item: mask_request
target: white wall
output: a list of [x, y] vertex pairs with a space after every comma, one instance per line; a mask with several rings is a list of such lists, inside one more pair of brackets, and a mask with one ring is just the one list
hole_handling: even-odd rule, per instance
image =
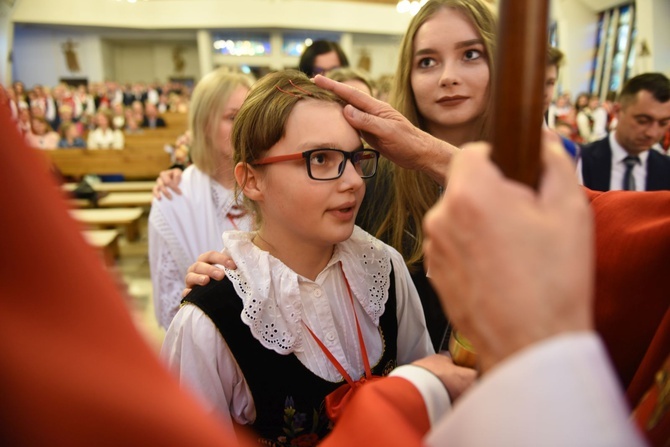
[[348, 54], [350, 64], [356, 68], [364, 50], [369, 53], [371, 60], [370, 74], [373, 78], [377, 78], [383, 74], [394, 74], [397, 65], [399, 48], [402, 35], [392, 36], [357, 34], [353, 38], [353, 48], [350, 55]]
[[[147, 43], [135, 43], [130, 42], [114, 45], [114, 77], [108, 77], [121, 82], [165, 82], [171, 77], [191, 77], [199, 80], [200, 74], [197, 46], [195, 42], [187, 42], [163, 43], [159, 42]], [[173, 59], [173, 50], [177, 45], [183, 48], [182, 56], [185, 62], [184, 72], [180, 73], [175, 71]]]
[[558, 0], [552, 9], [558, 26], [559, 47], [565, 54], [565, 63], [561, 68], [560, 80], [559, 84], [563, 92], [570, 92], [573, 98], [581, 92], [587, 92], [592, 75], [592, 64], [594, 53], [594, 47], [596, 39], [598, 14], [590, 7], [585, 5], [582, 0]]
[[636, 51], [639, 51], [641, 42], [646, 41], [651, 53], [649, 57], [640, 59], [636, 64], [638, 71], [661, 71], [670, 77], [670, 0], [637, 0], [637, 16], [638, 34], [636, 42]]
[[[56, 85], [63, 78], [86, 78], [93, 83], [103, 80], [103, 71], [100, 39], [98, 35], [72, 30], [62, 30], [25, 27], [15, 27], [15, 31], [13, 51], [13, 78], [22, 81], [29, 87], [35, 84]], [[69, 39], [77, 44], [75, 50], [80, 68], [80, 72], [71, 72], [68, 68], [63, 50], [63, 46]]]
[[0, 0], [0, 84], [7, 85], [11, 83], [11, 72], [12, 70], [10, 58], [10, 51], [13, 46], [13, 24], [11, 20], [13, 6], [13, 2], [6, 0]]

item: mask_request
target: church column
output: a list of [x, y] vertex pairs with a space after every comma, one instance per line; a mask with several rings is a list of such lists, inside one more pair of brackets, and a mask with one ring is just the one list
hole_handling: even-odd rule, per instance
[[213, 44], [210, 31], [206, 30], [198, 30], [197, 34], [197, 38], [200, 72], [200, 77], [202, 77], [213, 70]]
[[0, 1], [0, 31], [0, 58], [0, 84], [6, 86], [10, 86], [13, 80], [12, 77], [12, 66], [11, 53], [13, 45], [14, 27], [11, 17], [13, 9], [14, 2]]

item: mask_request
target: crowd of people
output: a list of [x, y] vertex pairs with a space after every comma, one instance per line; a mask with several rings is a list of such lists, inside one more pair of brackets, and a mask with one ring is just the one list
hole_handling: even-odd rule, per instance
[[[566, 94], [551, 102], [562, 56], [556, 49], [547, 51], [544, 102], [546, 130], [542, 144], [542, 177], [537, 191], [504, 178], [489, 159], [490, 147], [476, 141], [491, 140], [496, 16], [483, 0], [429, 0], [410, 21], [388, 96], [362, 72], [353, 68], [335, 42], [316, 41], [301, 57], [299, 71], [283, 70], [257, 80], [220, 68], [202, 77], [189, 100], [189, 134], [179, 140], [189, 153], [184, 167], [160, 173], [149, 219], [149, 252], [157, 320], [168, 331], [160, 355], [184, 388], [194, 391], [202, 407], [200, 436], [231, 441], [233, 429], [243, 444], [248, 432], [256, 442], [275, 445], [361, 445], [362, 439], [387, 445], [598, 445], [637, 446], [649, 441], [662, 446], [668, 440], [667, 387], [670, 364], [667, 291], [655, 278], [667, 267], [670, 239], [669, 191], [634, 193], [609, 190], [670, 190], [670, 186], [656, 181], [658, 173], [670, 173], [670, 157], [649, 154], [670, 128], [670, 79], [657, 72], [630, 78], [613, 104], [600, 105], [597, 96], [579, 95], [573, 108]], [[135, 87], [94, 103], [97, 141], [112, 148], [114, 130], [129, 114], [149, 126], [160, 126], [160, 91]], [[453, 326], [471, 341], [478, 354], [477, 370], [457, 366], [441, 351]], [[50, 134], [47, 104], [25, 141], [43, 148], [59, 138]], [[169, 384], [162, 388], [175, 406], [165, 405], [155, 429], [184, 440], [168, 414], [181, 401]], [[84, 143], [73, 129], [87, 108], [64, 104], [68, 144]], [[13, 89], [8, 101], [20, 126], [22, 97]], [[229, 430], [227, 435], [206, 426], [207, 413]], [[600, 189], [588, 184], [599, 162], [598, 179], [608, 179]], [[653, 411], [642, 410], [650, 396], [659, 402]], [[628, 420], [629, 407], [636, 408], [635, 424]], [[145, 361], [155, 378], [162, 373]]]
[[124, 145], [124, 135], [138, 133], [143, 129], [165, 127], [166, 123], [160, 115], [167, 112], [187, 113], [191, 89], [181, 83], [169, 82], [162, 85], [141, 83], [120, 85], [114, 82], [74, 85], [58, 84], [52, 89], [37, 84], [28, 91], [22, 82], [16, 80], [7, 90], [12, 118], [30, 146], [47, 150], [74, 148], [105, 149], [122, 149]]

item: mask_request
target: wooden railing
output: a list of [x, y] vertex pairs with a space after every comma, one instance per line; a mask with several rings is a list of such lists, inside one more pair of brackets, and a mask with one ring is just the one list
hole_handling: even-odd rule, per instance
[[78, 149], [56, 150], [40, 150], [46, 158], [63, 176], [78, 178], [91, 174], [98, 175], [120, 175], [129, 180], [137, 180], [141, 179], [154, 180], [162, 170], [168, 169], [171, 164], [170, 154], [165, 151], [165, 145], [174, 145], [176, 139], [187, 130], [187, 114], [165, 114], [164, 118], [167, 124], [167, 128], [151, 129], [143, 129], [142, 133], [125, 135], [125, 146], [123, 150], [84, 150]]
[[117, 174], [121, 175], [126, 179], [155, 179], [161, 171], [167, 169], [171, 164], [171, 159], [169, 154], [163, 151], [135, 149], [111, 150], [79, 150], [69, 149], [67, 150], [53, 150], [49, 151], [39, 150], [47, 159], [63, 176], [76, 178], [91, 174], [100, 175], [106, 175]]

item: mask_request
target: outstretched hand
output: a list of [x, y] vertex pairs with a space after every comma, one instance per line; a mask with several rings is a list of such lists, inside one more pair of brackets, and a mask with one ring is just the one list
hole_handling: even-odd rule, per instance
[[441, 185], [444, 181], [444, 175], [453, 154], [459, 152], [457, 148], [424, 132], [415, 126], [400, 113], [388, 104], [378, 100], [357, 89], [322, 76], [318, 75], [313, 79], [317, 86], [333, 92], [349, 103], [344, 109], [344, 117], [352, 126], [360, 131], [365, 141], [380, 152], [394, 163], [404, 168], [422, 171], [429, 175]]

